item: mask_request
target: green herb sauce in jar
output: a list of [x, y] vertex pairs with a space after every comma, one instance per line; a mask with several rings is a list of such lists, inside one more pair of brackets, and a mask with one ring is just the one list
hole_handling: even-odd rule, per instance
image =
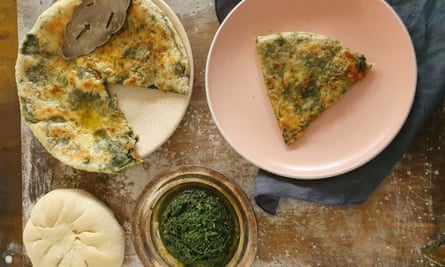
[[234, 242], [235, 234], [235, 219], [220, 198], [202, 189], [187, 189], [176, 196], [166, 205], [161, 215], [160, 226], [160, 233], [162, 242], [170, 254], [186, 266], [224, 266], [230, 259], [232, 255], [231, 249]]

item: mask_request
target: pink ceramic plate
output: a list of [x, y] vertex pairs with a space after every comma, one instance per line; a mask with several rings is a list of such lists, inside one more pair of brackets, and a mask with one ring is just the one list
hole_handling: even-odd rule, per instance
[[[222, 24], [213, 41], [207, 61], [206, 80], [207, 97], [213, 117], [221, 133], [237, 152], [257, 166], [274, 173], [290, 177], [304, 179], [314, 179], [330, 177], [352, 170], [369, 161], [385, 148], [400, 130], [410, 110], [414, 96], [417, 76], [415, 54], [409, 35], [401, 21], [393, 10], [382, 0], [310, 0], [244, 0], [233, 10]], [[365, 79], [357, 84], [345, 95], [343, 99], [328, 110], [309, 127], [305, 135], [292, 146], [287, 147], [283, 142], [264, 87], [255, 44], [255, 36], [282, 31], [310, 31], [339, 39], [353, 50], [363, 53], [373, 65], [373, 69]]]

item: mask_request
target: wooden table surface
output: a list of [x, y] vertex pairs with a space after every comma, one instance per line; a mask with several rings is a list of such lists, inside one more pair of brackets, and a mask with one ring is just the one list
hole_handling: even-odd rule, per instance
[[[445, 105], [441, 105], [427, 122], [410, 149], [396, 165], [381, 185], [365, 204], [352, 207], [333, 207], [286, 199], [281, 200], [275, 217], [264, 212], [253, 202], [253, 185], [257, 168], [239, 156], [222, 137], [212, 119], [206, 100], [204, 84], [205, 63], [210, 44], [219, 25], [214, 10], [214, 0], [166, 0], [182, 22], [190, 38], [195, 60], [195, 83], [191, 102], [183, 121], [168, 141], [153, 153], [145, 158], [142, 165], [117, 175], [94, 174], [73, 169], [62, 164], [50, 156], [32, 135], [26, 126], [22, 124], [22, 175], [23, 221], [27, 221], [34, 204], [39, 197], [55, 188], [68, 187], [84, 188], [101, 199], [114, 210], [116, 217], [125, 229], [127, 234], [125, 266], [141, 266], [132, 243], [130, 223], [135, 202], [145, 185], [156, 175], [180, 165], [200, 165], [214, 168], [239, 184], [250, 199], [255, 211], [258, 223], [259, 238], [257, 254], [254, 266], [431, 266], [422, 253], [426, 246], [432, 244], [445, 229], [445, 149]], [[53, 0], [17, 0], [19, 40], [30, 30], [39, 14], [52, 4]], [[30, 266], [29, 260], [25, 259], [25, 266]]]

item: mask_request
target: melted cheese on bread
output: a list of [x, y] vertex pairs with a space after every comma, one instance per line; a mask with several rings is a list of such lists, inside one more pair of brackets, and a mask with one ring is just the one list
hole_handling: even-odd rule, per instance
[[53, 156], [72, 167], [90, 171], [112, 173], [120, 171], [142, 161], [135, 148], [137, 138], [118, 106], [117, 101], [106, 89], [106, 84], [111, 83], [143, 87], [182, 94], [189, 93], [190, 61], [181, 40], [171, 22], [157, 6], [149, 0], [133, 0], [128, 12], [127, 21], [119, 32], [112, 36], [108, 42], [89, 54], [68, 60], [61, 56], [61, 46], [65, 28], [76, 6], [80, 4], [81, 0], [60, 0], [42, 14], [33, 28], [26, 36], [20, 48], [16, 66], [16, 76], [21, 113], [24, 120], [41, 143]]
[[285, 32], [262, 36], [258, 36], [256, 41], [259, 59], [267, 92], [285, 143], [289, 145], [293, 143], [304, 133], [308, 126], [328, 108], [340, 99], [353, 84], [364, 77], [371, 66], [367, 63], [363, 55], [352, 52], [337, 40], [332, 39], [322, 35], [305, 32]]

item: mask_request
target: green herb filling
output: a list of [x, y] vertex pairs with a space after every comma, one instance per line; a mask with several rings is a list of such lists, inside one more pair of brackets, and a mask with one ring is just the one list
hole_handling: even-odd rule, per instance
[[230, 260], [231, 248], [234, 241], [235, 226], [234, 222], [234, 218], [220, 198], [210, 194], [204, 190], [196, 189], [189, 189], [184, 191], [174, 198], [167, 205], [161, 216], [160, 228], [161, 238], [169, 253], [187, 266], [223, 266]]

